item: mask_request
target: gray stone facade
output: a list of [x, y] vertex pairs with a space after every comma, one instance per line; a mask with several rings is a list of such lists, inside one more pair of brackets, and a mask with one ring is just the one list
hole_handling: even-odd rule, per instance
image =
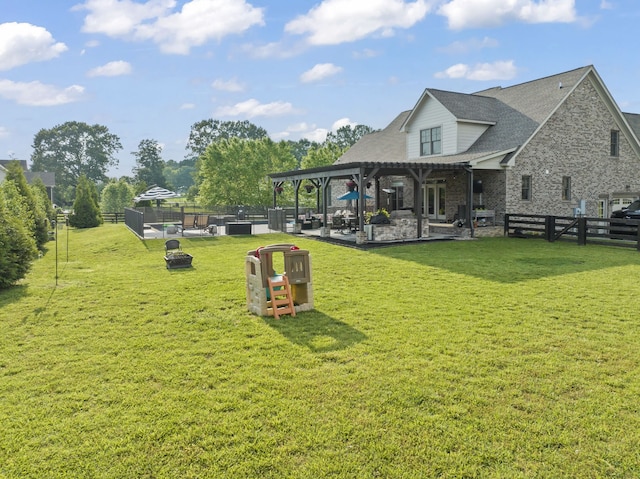
[[[586, 216], [598, 216], [598, 198], [612, 199], [613, 193], [627, 191], [632, 196], [638, 196], [640, 191], [640, 177], [629, 173], [637, 170], [638, 160], [628, 140], [620, 131], [619, 157], [610, 157], [611, 130], [617, 130], [621, 130], [591, 80], [587, 78], [575, 90], [540, 129], [516, 157], [514, 167], [506, 171], [506, 210], [511, 213], [540, 214], [571, 216], [574, 208], [579, 206], [579, 200], [586, 200]], [[530, 201], [522, 200], [522, 175], [530, 175], [532, 180], [532, 196]], [[562, 200], [562, 176], [571, 177], [571, 200]]]

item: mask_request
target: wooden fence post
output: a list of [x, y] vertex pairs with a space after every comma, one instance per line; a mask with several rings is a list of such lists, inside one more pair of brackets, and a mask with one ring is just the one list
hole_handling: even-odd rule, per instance
[[578, 244], [581, 245], [586, 245], [587, 243], [587, 224], [586, 217], [582, 217], [578, 218]]
[[555, 240], [555, 217], [553, 216], [546, 216], [545, 221], [545, 236], [547, 241], [550, 242], [554, 242]]
[[[505, 214], [504, 217], [504, 235], [507, 236], [508, 236], [509, 228], [509, 220], [510, 216], [509, 214]], [[639, 244], [640, 246], [640, 242], [639, 240]], [[639, 229], [640, 231], [640, 228]]]

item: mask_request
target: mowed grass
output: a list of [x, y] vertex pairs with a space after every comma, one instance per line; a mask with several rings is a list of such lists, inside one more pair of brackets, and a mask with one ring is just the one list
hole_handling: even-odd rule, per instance
[[[504, 238], [429, 243], [362, 251], [286, 235], [183, 239], [183, 249], [194, 256], [193, 269], [166, 270], [161, 239], [141, 242], [122, 225], [106, 225], [97, 229], [60, 231], [57, 250], [59, 278], [55, 286], [55, 242], [20, 286], [0, 293], [0, 473], [2, 478], [417, 478], [640, 477], [640, 300], [635, 283], [640, 274], [640, 254], [632, 249]], [[261, 245], [292, 242], [312, 253], [315, 310], [278, 320], [254, 316], [246, 310], [244, 264], [246, 252]]]

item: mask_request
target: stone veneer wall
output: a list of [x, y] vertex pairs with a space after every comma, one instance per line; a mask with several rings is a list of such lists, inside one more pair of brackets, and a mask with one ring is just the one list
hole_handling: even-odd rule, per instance
[[[378, 224], [372, 225], [374, 232], [373, 241], [392, 241], [417, 238], [417, 219], [413, 217], [411, 218], [396, 218], [391, 220], [391, 224]], [[424, 218], [422, 228], [422, 237], [429, 237], [429, 222]]]
[[[638, 171], [638, 159], [624, 134], [620, 131], [619, 157], [610, 157], [610, 130], [621, 130], [588, 76], [574, 91], [515, 159], [515, 166], [507, 171], [506, 182], [507, 201], [506, 210], [510, 213], [541, 214], [568, 216], [573, 215], [573, 208], [578, 206], [580, 199], [586, 200], [586, 216], [597, 216], [598, 197], [612, 198], [612, 193], [628, 191], [630, 196], [637, 196], [640, 191], [640, 175], [630, 173]], [[521, 200], [521, 184], [523, 175], [532, 175], [532, 200], [528, 201]], [[571, 176], [571, 201], [562, 201], [562, 176]]]

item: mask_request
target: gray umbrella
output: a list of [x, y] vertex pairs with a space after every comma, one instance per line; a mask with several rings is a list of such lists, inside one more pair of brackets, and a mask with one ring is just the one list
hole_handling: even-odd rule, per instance
[[172, 191], [158, 186], [154, 186], [145, 192], [133, 198], [133, 201], [136, 203], [141, 201], [150, 200], [156, 200], [158, 207], [161, 200], [166, 199], [174, 198], [179, 196], [178, 194]]

